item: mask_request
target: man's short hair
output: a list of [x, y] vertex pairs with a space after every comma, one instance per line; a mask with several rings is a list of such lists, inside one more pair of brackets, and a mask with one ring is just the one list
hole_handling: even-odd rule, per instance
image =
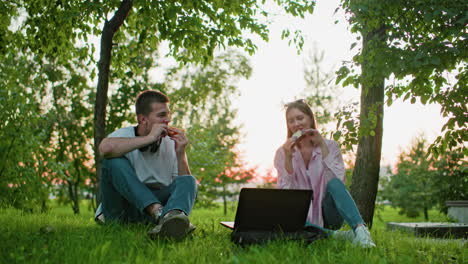
[[141, 114], [145, 116], [147, 116], [152, 110], [151, 104], [156, 103], [168, 103], [169, 99], [166, 95], [159, 91], [153, 90], [145, 90], [138, 95], [136, 99], [135, 107], [137, 115]]

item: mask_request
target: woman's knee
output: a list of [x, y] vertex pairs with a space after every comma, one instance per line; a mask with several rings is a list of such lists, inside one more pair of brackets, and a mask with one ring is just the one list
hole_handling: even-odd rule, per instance
[[342, 181], [337, 178], [334, 178], [329, 181], [328, 182], [326, 187], [327, 191], [327, 192], [331, 192], [345, 188], [346, 188]]

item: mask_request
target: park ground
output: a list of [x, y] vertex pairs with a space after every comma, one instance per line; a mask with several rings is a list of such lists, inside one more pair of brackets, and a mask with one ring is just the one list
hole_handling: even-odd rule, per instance
[[[224, 217], [222, 209], [203, 209], [195, 208], [190, 219], [198, 228], [193, 235], [181, 242], [155, 241], [149, 239], [145, 233], [151, 227], [140, 225], [97, 225], [93, 219], [93, 213], [84, 206], [81, 215], [73, 215], [70, 208], [56, 205], [46, 214], [31, 214], [12, 209], [0, 209], [0, 242], [1, 248], [0, 263], [217, 263], [360, 263], [468, 263], [468, 244], [466, 240], [450, 239], [417, 238], [412, 234], [386, 230], [386, 222], [392, 221], [407, 222], [423, 222], [422, 218], [407, 218], [398, 214], [396, 209], [387, 206], [379, 207], [374, 218], [374, 225], [371, 232], [378, 247], [371, 249], [354, 248], [353, 243], [329, 239], [317, 241], [308, 245], [297, 242], [285, 241], [276, 241], [260, 246], [240, 247], [233, 244], [229, 238], [230, 231], [219, 224], [221, 220], [233, 221], [236, 205], [231, 205], [228, 215]], [[434, 210], [430, 212], [430, 220], [434, 222], [447, 220], [445, 216]]]

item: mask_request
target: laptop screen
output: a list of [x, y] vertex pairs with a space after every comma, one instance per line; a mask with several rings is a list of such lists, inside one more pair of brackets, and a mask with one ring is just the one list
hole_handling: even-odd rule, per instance
[[310, 204], [312, 197], [312, 190], [271, 189], [253, 188], [243, 188], [240, 193], [234, 227], [236, 230], [246, 231], [261, 230], [290, 232], [300, 230], [304, 227]]

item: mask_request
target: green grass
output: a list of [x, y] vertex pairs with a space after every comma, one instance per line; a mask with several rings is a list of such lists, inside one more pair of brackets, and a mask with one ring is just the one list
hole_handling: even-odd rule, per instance
[[[263, 246], [239, 247], [230, 242], [229, 237], [230, 231], [217, 223], [222, 220], [234, 220], [234, 209], [230, 210], [228, 216], [223, 216], [221, 209], [195, 209], [190, 220], [198, 227], [193, 236], [181, 242], [152, 241], [146, 236], [147, 226], [135, 225], [112, 225], [100, 226], [93, 221], [92, 214], [84, 205], [82, 215], [74, 216], [69, 208], [55, 207], [47, 214], [28, 214], [12, 209], [0, 209], [0, 263], [217, 263], [360, 263], [468, 263], [467, 244], [460, 240], [438, 240], [426, 238], [415, 238], [412, 234], [386, 231], [384, 222], [393, 221], [423, 221], [423, 219], [409, 219], [399, 215], [395, 210], [388, 207], [378, 211], [374, 226], [371, 232], [378, 248], [368, 250], [355, 247], [349, 242], [337, 241], [330, 239], [318, 241], [309, 245], [304, 245], [298, 242], [276, 241]], [[432, 221], [445, 221], [445, 217], [432, 210], [430, 216]], [[44, 231], [44, 227], [51, 227], [51, 231]]]

